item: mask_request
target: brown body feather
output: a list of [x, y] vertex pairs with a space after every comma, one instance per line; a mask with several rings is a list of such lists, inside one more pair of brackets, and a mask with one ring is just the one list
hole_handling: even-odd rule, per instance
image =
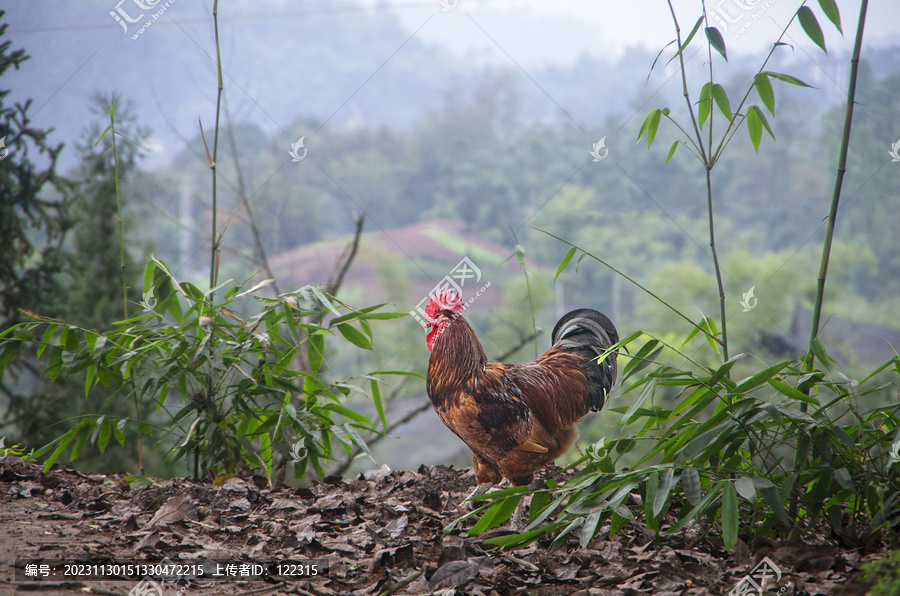
[[[574, 425], [591, 409], [596, 409], [596, 380], [584, 368], [585, 364], [597, 367], [589, 358], [566, 351], [567, 347], [561, 340], [543, 355], [530, 363], [514, 364], [490, 362], [472, 328], [459, 314], [444, 312], [446, 319], [434, 342], [427, 375], [427, 392], [440, 419], [473, 451], [473, 466], [479, 483], [497, 483], [504, 477], [517, 486], [530, 483], [536, 471], [569, 450], [578, 435]], [[600, 405], [615, 376], [615, 354], [605, 366], [613, 372], [601, 394]], [[606, 339], [607, 347], [617, 340]]]

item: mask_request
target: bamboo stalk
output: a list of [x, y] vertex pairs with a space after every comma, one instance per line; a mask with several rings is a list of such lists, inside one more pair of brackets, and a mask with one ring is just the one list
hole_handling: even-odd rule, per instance
[[813, 318], [810, 333], [810, 345], [805, 366], [807, 371], [812, 370], [813, 364], [812, 343], [818, 337], [828, 267], [833, 238], [836, 219], [846, 167], [852, 120], [855, 102], [858, 69], [868, 1], [862, 0], [861, 4], [856, 36], [851, 63], [850, 77], [839, 159], [829, 216], [827, 221], [826, 234], [824, 239], [813, 313]]

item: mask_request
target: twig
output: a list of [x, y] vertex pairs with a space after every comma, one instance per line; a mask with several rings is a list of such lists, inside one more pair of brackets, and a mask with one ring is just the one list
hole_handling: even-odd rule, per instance
[[269, 265], [265, 248], [262, 243], [261, 235], [247, 197], [246, 189], [235, 140], [233, 125], [228, 107], [228, 103], [226, 100], [225, 107], [229, 141], [237, 179], [237, 190], [246, 214], [258, 257], [267, 277], [273, 280], [272, 288], [277, 296], [281, 293], [278, 286], [277, 280]]
[[539, 571], [539, 568], [534, 564], [514, 556], [512, 554], [506, 553], [501, 556], [501, 558], [509, 562], [522, 567], [530, 571], [534, 572]]
[[424, 568], [417, 571], [399, 582], [381, 592], [378, 596], [389, 596], [404, 588], [423, 574]]
[[344, 278], [352, 263], [357, 253], [364, 224], [365, 218], [365, 213], [359, 213], [355, 219], [356, 229], [352, 240], [347, 246], [335, 266], [335, 271], [326, 286], [326, 293], [330, 295], [335, 295], [341, 286]]
[[[218, 142], [218, 137], [220, 128], [219, 123], [221, 103], [223, 88], [223, 81], [218, 28], [218, 0], [215, 0], [212, 13], [213, 17], [216, 52], [217, 76], [217, 95], [215, 128], [212, 155], [207, 147], [208, 162], [212, 176], [212, 227], [210, 273], [210, 289], [216, 287], [218, 270], [218, 251], [220, 239], [217, 238], [217, 173], [216, 166]], [[209, 299], [212, 303], [212, 295]]]

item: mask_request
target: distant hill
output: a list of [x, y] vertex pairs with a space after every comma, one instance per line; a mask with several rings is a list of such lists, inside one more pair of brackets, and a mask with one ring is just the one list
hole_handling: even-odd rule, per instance
[[[465, 298], [500, 273], [505, 276], [519, 271], [515, 261], [503, 262], [508, 256], [509, 249], [484, 240], [475, 229], [463, 222], [451, 220], [431, 220], [397, 229], [368, 231], [362, 235], [358, 254], [344, 281], [344, 291], [365, 291], [366, 304], [400, 299], [394, 288], [387, 287], [393, 277], [384, 272], [387, 266], [395, 266], [406, 284], [402, 303], [397, 305], [405, 310], [412, 310], [420, 299], [424, 297], [466, 257], [474, 264], [480, 277], [470, 277], [462, 287]], [[276, 255], [268, 261], [282, 287], [300, 287], [307, 284], [324, 283], [332, 276], [335, 266], [351, 238], [347, 237], [307, 245]], [[492, 285], [492, 290], [479, 297], [479, 307], [499, 306], [503, 299], [503, 291]]]

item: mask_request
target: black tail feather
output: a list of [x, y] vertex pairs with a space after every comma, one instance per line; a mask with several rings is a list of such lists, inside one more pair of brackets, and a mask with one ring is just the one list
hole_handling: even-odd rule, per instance
[[610, 319], [596, 310], [584, 308], [572, 311], [561, 318], [555, 326], [551, 337], [553, 345], [559, 348], [591, 360], [582, 365], [593, 382], [589, 393], [588, 406], [593, 411], [600, 410], [615, 381], [617, 374], [616, 352], [612, 352], [601, 362], [597, 363], [597, 358], [619, 340], [618, 332]]

